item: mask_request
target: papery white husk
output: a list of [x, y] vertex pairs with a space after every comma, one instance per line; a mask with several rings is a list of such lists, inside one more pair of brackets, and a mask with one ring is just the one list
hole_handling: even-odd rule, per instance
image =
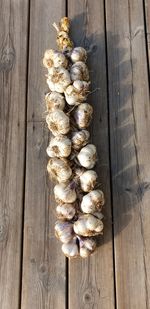
[[46, 121], [48, 125], [49, 130], [53, 133], [54, 136], [61, 134], [67, 134], [69, 132], [70, 128], [70, 120], [68, 116], [62, 111], [58, 109], [59, 110], [55, 110], [47, 115], [46, 117]]
[[54, 188], [54, 193], [56, 201], [56, 202], [61, 203], [74, 203], [77, 197], [76, 192], [74, 188], [72, 188], [72, 183], [67, 184], [61, 183], [59, 184], [57, 184]]
[[77, 105], [86, 100], [89, 88], [90, 83], [85, 81], [84, 81], [77, 80], [73, 82], [73, 84], [68, 86], [65, 91], [65, 96], [66, 100], [69, 105]]
[[83, 196], [83, 198], [81, 202], [81, 210], [85, 213], [93, 213], [98, 210], [101, 210], [103, 205], [104, 205], [104, 195], [102, 191], [100, 190], [94, 190]]
[[96, 162], [96, 149], [95, 145], [91, 144], [90, 144], [86, 145], [86, 146], [82, 148], [77, 156], [78, 159], [80, 164], [82, 164], [80, 165], [86, 168], [89, 169], [93, 168]]
[[74, 236], [73, 227], [72, 223], [65, 221], [60, 221], [58, 220], [55, 224], [55, 234], [58, 239], [62, 242], [65, 243], [69, 243], [67, 242], [71, 241]]
[[54, 92], [47, 93], [45, 97], [45, 99], [48, 113], [49, 112], [51, 112], [57, 109], [64, 110], [65, 106], [65, 100], [63, 95], [59, 93], [54, 91]]
[[47, 169], [48, 173], [52, 176], [52, 178], [56, 179], [59, 183], [63, 182], [65, 183], [69, 180], [72, 175], [72, 170], [69, 165], [68, 161], [60, 158], [51, 158], [48, 162]]
[[91, 238], [87, 237], [88, 238], [79, 237], [79, 248], [80, 256], [84, 258], [88, 257], [90, 255], [95, 251], [96, 247], [96, 240], [90, 237]]
[[90, 133], [86, 130], [79, 130], [81, 131], [72, 132], [72, 147], [77, 150], [81, 149], [84, 146], [88, 143], [90, 137]]
[[74, 230], [74, 232], [78, 235], [80, 235], [85, 237], [88, 236], [95, 236], [102, 233], [103, 227], [103, 223], [102, 221], [91, 214], [83, 214], [82, 216], [81, 214], [77, 221], [76, 220], [73, 226]]
[[76, 213], [76, 209], [74, 204], [64, 203], [66, 204], [61, 204], [56, 207], [57, 218], [58, 217], [60, 219], [65, 219], [70, 220], [74, 217]]
[[68, 61], [64, 54], [60, 52], [50, 49], [51, 50], [46, 50], [44, 54], [43, 63], [44, 66], [49, 69], [49, 68], [54, 67], [59, 68], [57, 67], [62, 67], [66, 68], [68, 64]]
[[70, 71], [70, 76], [72, 81], [80, 80], [81, 81], [89, 81], [89, 72], [87, 66], [84, 62], [79, 61], [77, 62], [71, 66]]
[[48, 74], [47, 83], [51, 91], [55, 91], [61, 93], [63, 93], [67, 87], [71, 82], [70, 75], [68, 71], [62, 67], [56, 68], [53, 67], [48, 70]]
[[76, 240], [76, 238], [72, 239], [69, 243], [65, 244], [62, 245], [62, 250], [66, 257], [70, 258], [74, 258], [78, 256], [79, 254], [79, 250]]
[[90, 104], [86, 103], [83, 103], [79, 105], [76, 109], [73, 114], [75, 120], [78, 127], [82, 129], [87, 128], [90, 124], [90, 120], [91, 122], [93, 112], [93, 108]]
[[47, 146], [47, 150], [46, 150], [49, 157], [68, 157], [70, 155], [71, 151], [71, 141], [67, 136], [61, 135], [59, 135], [55, 137], [51, 139], [51, 140], [48, 147]]
[[73, 63], [74, 62], [81, 61], [86, 62], [87, 57], [87, 53], [85, 49], [82, 47], [75, 47], [72, 51], [70, 55], [70, 57]]
[[98, 177], [96, 172], [93, 170], [87, 170], [89, 171], [85, 171], [80, 177], [80, 183], [81, 189], [85, 192], [90, 192], [95, 187], [97, 180]]

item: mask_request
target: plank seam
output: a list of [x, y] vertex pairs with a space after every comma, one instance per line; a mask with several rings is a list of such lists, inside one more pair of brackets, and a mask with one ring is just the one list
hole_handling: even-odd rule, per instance
[[150, 88], [150, 73], [149, 75], [150, 69], [150, 62], [149, 58], [148, 43], [148, 36], [149, 34], [147, 30], [146, 14], [145, 1], [146, 0], [143, 0], [143, 20], [144, 26], [145, 42], [146, 52], [147, 68], [147, 72], [148, 80], [149, 90]]
[[21, 309], [22, 305], [22, 293], [23, 275], [23, 267], [24, 243], [24, 227], [25, 209], [25, 194], [26, 176], [26, 161], [27, 143], [27, 121], [28, 95], [28, 84], [29, 66], [29, 54], [30, 36], [30, 0], [28, 0], [28, 11], [27, 16], [28, 20], [27, 27], [27, 39], [26, 48], [27, 52], [26, 61], [26, 94], [25, 103], [26, 101], [25, 110], [25, 130], [24, 143], [25, 147], [24, 152], [25, 159], [24, 160], [24, 179], [23, 196], [23, 200], [22, 205], [23, 203], [22, 218], [22, 231], [21, 246], [21, 250], [20, 269], [20, 291], [19, 296], [20, 294], [19, 305], [19, 309]]
[[107, 27], [106, 8], [106, 0], [104, 0], [104, 6], [103, 4], [104, 10], [104, 32], [106, 51], [106, 83], [107, 101], [108, 119], [108, 153], [110, 165], [109, 172], [110, 178], [109, 176], [110, 188], [110, 195], [111, 209], [112, 227], [112, 243], [113, 265], [114, 291], [114, 308], [117, 309], [117, 306], [116, 283], [115, 258], [115, 246], [114, 239], [115, 235], [114, 230], [114, 223], [113, 225], [114, 219], [113, 204], [112, 185], [112, 173], [111, 168], [112, 164], [111, 159], [111, 146], [110, 127], [110, 117], [109, 98], [109, 87], [108, 68], [109, 70], [108, 61], [108, 56], [107, 33]]

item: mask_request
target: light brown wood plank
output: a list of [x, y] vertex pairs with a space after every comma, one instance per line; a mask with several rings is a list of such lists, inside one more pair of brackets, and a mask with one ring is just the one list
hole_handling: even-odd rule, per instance
[[146, 23], [146, 31], [147, 47], [148, 57], [149, 65], [150, 67], [150, 1], [148, 0], [144, 0], [145, 13]]
[[48, 178], [46, 169], [48, 158], [46, 154], [46, 150], [49, 138], [49, 133], [45, 121], [42, 114], [45, 109], [44, 93], [47, 88], [45, 75], [47, 72], [42, 66], [41, 60], [46, 49], [56, 47], [55, 42], [56, 33], [52, 26], [53, 21], [58, 22], [61, 17], [65, 14], [65, 1], [31, 1], [30, 16], [29, 68], [28, 85], [28, 114], [27, 137], [27, 152], [26, 175], [25, 206], [23, 265], [22, 304], [21, 309], [26, 309], [30, 308], [34, 309], [65, 308], [65, 287], [66, 283], [65, 264], [65, 259], [61, 252], [61, 248], [60, 244], [56, 239], [54, 235], [55, 209], [52, 186]]
[[111, 159], [112, 181], [113, 203], [114, 216], [115, 250], [116, 282], [116, 286], [117, 308], [126, 309], [143, 309], [150, 308], [150, 234], [150, 208], [149, 206], [150, 196], [150, 112], [147, 67], [145, 35], [144, 30], [143, 7], [142, 1], [114, 1], [106, 0], [106, 15], [108, 58], [109, 90], [110, 126], [111, 140]]
[[27, 47], [28, 1], [9, 1], [8, 0], [0, 2], [0, 90], [0, 309], [20, 309], [20, 289], [21, 255], [22, 221], [24, 182], [24, 166], [25, 126], [26, 87], [26, 69]]
[[110, 309], [114, 309], [114, 290], [113, 267], [112, 240], [112, 232], [111, 211], [110, 196], [109, 173], [109, 160], [108, 137], [108, 121], [106, 76], [105, 42], [104, 25], [104, 12], [103, 1], [72, 1], [68, 0], [68, 14], [72, 21], [72, 38], [74, 41], [76, 46], [82, 46], [89, 50], [90, 50], [88, 63], [91, 74], [91, 79], [92, 83], [91, 90], [99, 89], [89, 96], [89, 102], [93, 105], [94, 113], [91, 129], [91, 135], [93, 143], [97, 146], [98, 155], [99, 157], [96, 168], [99, 175], [101, 186], [105, 193], [106, 199], [105, 212], [105, 218], [104, 222], [105, 226], [104, 235], [101, 240], [101, 245], [93, 256], [85, 260], [81, 259], [74, 260], [69, 262], [69, 309], [85, 308], [89, 309], [93, 308]]

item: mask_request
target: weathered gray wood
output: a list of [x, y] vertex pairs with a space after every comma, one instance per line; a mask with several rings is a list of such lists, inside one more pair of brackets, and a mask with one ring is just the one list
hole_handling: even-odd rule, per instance
[[74, 41], [76, 46], [83, 46], [90, 51], [88, 64], [91, 72], [92, 90], [99, 89], [89, 96], [89, 102], [93, 105], [94, 111], [93, 120], [91, 130], [92, 141], [97, 147], [99, 158], [97, 165], [97, 170], [101, 184], [101, 188], [104, 190], [106, 197], [105, 214], [105, 218], [104, 222], [105, 226], [104, 235], [101, 240], [101, 245], [95, 254], [88, 259], [80, 259], [69, 261], [69, 309], [86, 308], [90, 309], [92, 308], [96, 309], [100, 308], [105, 309], [114, 309], [114, 290], [113, 267], [112, 240], [111, 211], [110, 196], [109, 173], [109, 160], [108, 137], [108, 120], [106, 78], [105, 42], [104, 25], [104, 12], [103, 1], [72, 1], [68, 0], [68, 14], [72, 21], [72, 38]]
[[56, 33], [52, 26], [53, 21], [58, 22], [61, 17], [65, 14], [65, 1], [60, 1], [56, 0], [52, 1], [37, 1], [31, 1], [30, 16], [30, 47], [29, 52], [28, 101], [28, 116], [27, 149], [26, 179], [25, 202], [24, 242], [23, 271], [22, 309], [32, 308], [33, 309], [65, 308], [65, 287], [66, 283], [65, 268], [65, 259], [61, 251], [60, 243], [56, 239], [54, 235], [55, 209], [52, 188], [46, 172], [46, 167], [48, 159], [46, 153], [46, 149], [48, 142], [48, 130], [43, 115], [45, 109], [44, 100], [44, 89], [47, 89], [45, 74], [47, 73], [42, 66], [42, 59], [45, 49], [56, 47], [55, 44]]
[[28, 1], [7, 1], [1, 1], [0, 10], [0, 98], [0, 309], [20, 309], [20, 298], [21, 246], [22, 224], [23, 199], [24, 173], [25, 118], [26, 92], [26, 69], [27, 47], [28, 4]]
[[149, 0], [145, 0], [144, 3], [145, 14], [146, 22], [146, 30], [145, 28], [146, 32], [147, 46], [148, 57], [149, 65], [150, 68], [150, 2]]
[[107, 35], [108, 57], [109, 96], [111, 146], [111, 161], [114, 217], [115, 247], [116, 285], [117, 308], [126, 309], [143, 309], [150, 308], [150, 234], [149, 204], [150, 198], [150, 112], [148, 84], [145, 36], [144, 30], [143, 7], [142, 1], [114, 1], [106, 0], [106, 19]]

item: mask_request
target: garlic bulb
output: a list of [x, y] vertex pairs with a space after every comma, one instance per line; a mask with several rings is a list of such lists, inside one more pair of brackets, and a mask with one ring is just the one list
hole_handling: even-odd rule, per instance
[[70, 258], [74, 258], [78, 256], [79, 255], [79, 251], [78, 246], [76, 240], [76, 238], [75, 238], [73, 239], [69, 242], [70, 243], [64, 244], [62, 246], [62, 250], [66, 257]]
[[93, 168], [96, 162], [96, 149], [95, 145], [91, 144], [90, 144], [86, 145], [86, 146], [82, 148], [77, 156], [78, 159], [80, 164], [82, 164], [80, 165], [86, 168], [89, 169]]
[[46, 121], [48, 125], [49, 130], [53, 133], [54, 136], [61, 134], [67, 134], [69, 132], [70, 128], [70, 122], [69, 118], [63, 111], [59, 110], [54, 110], [53, 112], [49, 113], [46, 117]]
[[55, 234], [56, 236], [60, 241], [64, 243], [68, 243], [73, 237], [74, 236], [73, 227], [72, 223], [65, 221], [57, 221], [55, 224]]
[[64, 203], [66, 204], [61, 204], [56, 207], [56, 210], [58, 219], [65, 219], [70, 220], [74, 217], [76, 212], [75, 206], [74, 204]]
[[68, 71], [65, 68], [61, 67], [55, 68], [53, 67], [48, 70], [48, 74], [47, 83], [51, 91], [55, 91], [61, 93], [63, 93], [68, 85], [71, 83], [70, 75]]
[[77, 197], [75, 189], [73, 184], [71, 183], [67, 184], [61, 183], [56, 185], [55, 185], [54, 189], [54, 193], [56, 201], [56, 202], [61, 203], [71, 203], [75, 202], [75, 201]]
[[72, 170], [69, 165], [67, 160], [66, 160], [59, 158], [51, 158], [48, 163], [47, 168], [48, 173], [52, 176], [52, 178], [57, 180], [60, 183], [65, 183], [69, 180], [72, 175]]
[[82, 128], [87, 128], [89, 125], [92, 118], [93, 110], [92, 106], [90, 104], [86, 103], [83, 103], [79, 105], [74, 112], [73, 115], [77, 125], [78, 125], [79, 128], [84, 129]]
[[102, 210], [101, 209], [104, 204], [104, 195], [102, 191], [100, 190], [94, 190], [88, 193], [89, 194], [84, 195], [81, 203], [81, 208], [84, 213], [93, 213], [98, 210]]
[[80, 183], [81, 189], [85, 192], [90, 192], [95, 187], [97, 180], [98, 177], [96, 172], [93, 170], [87, 170], [89, 171], [85, 171], [80, 177]]
[[90, 134], [87, 130], [80, 130], [82, 131], [77, 131], [72, 133], [72, 147], [77, 150], [81, 149], [81, 148], [87, 144], [89, 140]]
[[85, 49], [82, 47], [75, 47], [72, 51], [70, 57], [72, 61], [72, 62], [76, 62], [81, 61], [86, 62], [87, 57], [87, 53]]
[[51, 50], [46, 50], [44, 56], [43, 61], [43, 65], [47, 68], [56, 67], [56, 68], [61, 66], [62, 67], [66, 68], [68, 64], [68, 61], [64, 54], [60, 52], [50, 49]]
[[81, 257], [85, 258], [92, 254], [95, 251], [96, 247], [96, 241], [92, 238], [86, 238], [80, 237], [79, 240], [79, 249], [80, 247], [79, 252]]
[[80, 80], [81, 81], [89, 81], [89, 72], [87, 66], [84, 62], [80, 61], [77, 62], [71, 66], [70, 71], [70, 76], [72, 81]]
[[47, 93], [45, 97], [45, 99], [48, 113], [49, 112], [51, 112], [57, 109], [64, 110], [65, 106], [65, 100], [62, 94], [59, 93], [54, 91], [55, 92]]
[[74, 232], [78, 235], [85, 236], [94, 236], [102, 233], [103, 227], [103, 223], [102, 221], [91, 214], [84, 214], [80, 216], [77, 221], [76, 220], [73, 226], [74, 230]]
[[54, 138], [52, 138], [49, 144], [49, 145], [46, 150], [49, 157], [68, 157], [70, 155], [71, 151], [71, 140], [65, 136], [63, 135], [58, 135]]
[[86, 100], [89, 88], [89, 82], [77, 80], [73, 82], [73, 84], [68, 86], [65, 91], [64, 90], [66, 100], [69, 105], [77, 105]]

